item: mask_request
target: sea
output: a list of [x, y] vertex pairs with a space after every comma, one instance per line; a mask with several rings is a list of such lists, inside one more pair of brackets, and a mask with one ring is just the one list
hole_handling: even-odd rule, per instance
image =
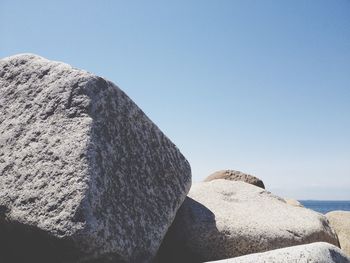
[[350, 211], [350, 200], [348, 201], [329, 201], [323, 200], [325, 201], [317, 200], [299, 200], [300, 203], [305, 207], [313, 210], [320, 213], [325, 214], [331, 211], [338, 210]]

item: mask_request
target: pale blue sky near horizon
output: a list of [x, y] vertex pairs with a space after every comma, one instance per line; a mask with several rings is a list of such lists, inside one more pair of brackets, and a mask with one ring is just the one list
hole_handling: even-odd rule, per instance
[[53, 60], [58, 60], [89, 71], [111, 80], [127, 93], [179, 148], [192, 165], [193, 182], [199, 182], [215, 170], [232, 169], [256, 175], [264, 181], [267, 189], [280, 196], [302, 199], [337, 200], [350, 200], [350, 0], [290, 1], [223, 1], [185, 0], [177, 1], [85, 1], [80, 0], [38, 1], [0, 0], [0, 58], [20, 53], [34, 53]]

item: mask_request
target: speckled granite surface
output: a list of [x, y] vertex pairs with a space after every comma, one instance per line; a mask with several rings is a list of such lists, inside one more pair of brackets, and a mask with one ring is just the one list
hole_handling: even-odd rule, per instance
[[25, 54], [5, 58], [0, 61], [0, 222], [9, 234], [11, 228], [19, 229], [23, 227], [29, 231], [41, 233], [38, 239], [54, 246], [54, 251], [62, 251], [56, 256], [65, 262], [96, 259], [132, 262], [149, 262], [155, 254], [177, 210], [183, 201], [191, 185], [191, 173], [189, 164], [177, 148], [137, 106], [127, 95], [111, 82], [87, 72], [62, 63], [50, 61], [35, 55]]

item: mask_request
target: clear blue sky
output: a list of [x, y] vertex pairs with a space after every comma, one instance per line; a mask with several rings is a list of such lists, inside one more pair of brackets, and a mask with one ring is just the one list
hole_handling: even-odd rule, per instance
[[350, 0], [310, 1], [299, 0], [281, 1], [203, 1], [80, 1], [74, 0], [46, 1], [32, 1], [0, 0], [0, 57], [27, 52], [35, 53], [53, 60], [62, 61], [105, 77], [120, 86], [168, 136], [181, 150], [191, 163], [194, 181], [199, 181], [216, 170], [231, 168], [261, 177], [268, 189], [279, 195], [302, 199], [350, 199]]

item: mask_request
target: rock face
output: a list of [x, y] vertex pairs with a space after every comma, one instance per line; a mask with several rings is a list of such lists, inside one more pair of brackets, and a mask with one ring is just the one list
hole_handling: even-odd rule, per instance
[[[350, 258], [346, 255], [337, 247], [333, 245], [326, 243], [322, 242], [312, 243], [313, 244], [302, 245], [278, 249], [262, 253], [258, 253], [219, 261], [215, 261], [215, 263], [282, 263], [280, 262], [287, 263], [305, 262], [310, 263], [350, 263]], [[214, 261], [210, 262], [214, 263]]]
[[331, 226], [335, 231], [338, 237], [341, 249], [349, 256], [350, 256], [350, 211], [333, 211], [326, 214], [327, 219], [328, 219]]
[[204, 182], [208, 182], [217, 179], [224, 179], [234, 181], [242, 181], [259, 187], [265, 189], [265, 187], [263, 181], [256, 177], [248, 174], [243, 173], [239, 171], [231, 170], [222, 170], [214, 173], [208, 176], [204, 181]]
[[[13, 56], [0, 60], [0, 252], [2, 259], [6, 256], [12, 257], [10, 262], [28, 262], [28, 257], [32, 257], [35, 262], [82, 262], [96, 260], [107, 262], [149, 262], [154, 256], [178, 209], [188, 193], [191, 183], [190, 165], [177, 148], [137, 106], [127, 95], [111, 82], [82, 70], [75, 69], [63, 63], [54, 62], [29, 54]], [[27, 251], [19, 256], [21, 249]]]
[[[188, 196], [178, 212], [176, 218], [163, 243], [159, 256], [165, 262], [200, 262], [233, 257], [301, 244], [323, 241], [338, 245], [337, 237], [328, 224], [327, 219], [322, 215], [311, 210], [286, 204], [284, 200], [258, 187], [242, 182], [222, 180], [218, 179], [193, 185]], [[183, 255], [179, 260], [178, 255]]]

